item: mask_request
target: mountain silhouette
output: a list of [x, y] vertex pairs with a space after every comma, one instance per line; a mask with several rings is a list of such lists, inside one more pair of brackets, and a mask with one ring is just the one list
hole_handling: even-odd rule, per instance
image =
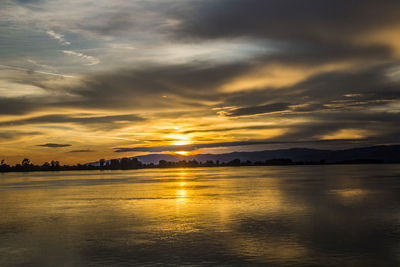
[[323, 160], [328, 163], [336, 162], [362, 160], [377, 160], [390, 163], [393, 162], [400, 162], [400, 145], [392, 145], [390, 146], [378, 146], [340, 150], [327, 150], [303, 148], [297, 148], [274, 150], [270, 150], [250, 152], [236, 152], [220, 154], [200, 154], [188, 156], [184, 156], [167, 154], [151, 154], [134, 157], [144, 163], [157, 163], [161, 160], [174, 162], [184, 160], [196, 160], [200, 162], [219, 160], [221, 162], [228, 162], [238, 158], [242, 161], [253, 161], [251, 162], [263, 161], [280, 158], [286, 158], [295, 161], [314, 162]]

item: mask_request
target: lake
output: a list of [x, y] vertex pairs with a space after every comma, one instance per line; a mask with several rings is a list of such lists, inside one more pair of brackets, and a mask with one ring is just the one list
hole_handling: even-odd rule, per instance
[[126, 171], [95, 171], [20, 173], [0, 174], [0, 266], [213, 266], [400, 266], [400, 165], [320, 165], [316, 166], [252, 167], [130, 170]]

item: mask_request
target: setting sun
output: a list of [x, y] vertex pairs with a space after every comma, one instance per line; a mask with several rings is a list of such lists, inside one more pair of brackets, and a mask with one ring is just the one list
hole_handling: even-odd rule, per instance
[[174, 153], [184, 156], [186, 156], [190, 153], [187, 151], [178, 151]]

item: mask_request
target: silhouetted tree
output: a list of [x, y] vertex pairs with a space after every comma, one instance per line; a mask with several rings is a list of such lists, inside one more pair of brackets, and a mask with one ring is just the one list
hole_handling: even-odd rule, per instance
[[120, 168], [123, 169], [128, 169], [129, 165], [129, 159], [127, 158], [122, 158], [120, 162]]
[[235, 159], [229, 162], [228, 163], [227, 165], [230, 166], [240, 166], [241, 162], [240, 159]]
[[21, 165], [25, 167], [29, 166], [30, 162], [31, 161], [27, 158], [26, 158], [22, 160]]
[[51, 168], [54, 170], [60, 170], [60, 165], [59, 161], [52, 160], [50, 163], [51, 164]]
[[158, 164], [158, 166], [164, 168], [162, 167], [167, 167], [167, 161], [163, 160], [160, 160]]
[[105, 163], [105, 159], [100, 159], [99, 161], [100, 167], [103, 167]]
[[52, 160], [51, 162], [51, 166], [54, 167], [58, 167], [59, 165], [59, 161], [56, 161]]
[[272, 159], [270, 160], [266, 160], [265, 164], [268, 165], [292, 165], [293, 163], [291, 159]]
[[49, 162], [45, 162], [41, 167], [41, 168], [43, 171], [47, 171], [50, 170], [50, 166], [51, 167]]
[[110, 169], [118, 169], [120, 165], [119, 162], [120, 164], [119, 160], [115, 159], [112, 159], [110, 163]]

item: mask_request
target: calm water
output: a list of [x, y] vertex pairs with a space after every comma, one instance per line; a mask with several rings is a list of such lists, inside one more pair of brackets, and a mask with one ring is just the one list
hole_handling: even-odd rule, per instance
[[106, 171], [11, 174], [0, 174], [0, 266], [87, 266], [180, 265], [203, 266], [207, 265], [230, 266], [259, 265], [266, 266], [400, 266], [400, 165], [353, 165], [349, 166], [303, 166], [177, 169], [125, 171]]

